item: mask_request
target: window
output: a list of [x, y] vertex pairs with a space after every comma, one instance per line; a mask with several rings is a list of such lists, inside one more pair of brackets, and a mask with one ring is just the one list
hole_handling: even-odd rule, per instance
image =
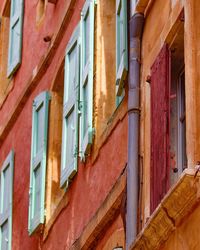
[[170, 49], [171, 51], [171, 76], [170, 99], [170, 185], [173, 185], [177, 180], [181, 174], [183, 170], [187, 167], [186, 142], [186, 123], [185, 100], [185, 81], [184, 58], [184, 35], [183, 28], [179, 31]]
[[1, 168], [0, 173], [0, 249], [4, 250], [5, 249], [11, 250], [12, 232], [12, 212], [13, 192], [13, 178], [14, 158], [14, 153], [15, 152], [11, 151], [4, 162]]
[[94, 131], [93, 126], [93, 80], [94, 48], [94, 4], [95, 4], [93, 0], [87, 0], [83, 8], [81, 16], [81, 57], [81, 79], [80, 94], [81, 116], [81, 130], [80, 134], [81, 140], [80, 146], [81, 158], [84, 159], [89, 152], [91, 144], [92, 144]]
[[121, 101], [124, 94], [124, 82], [126, 78], [128, 69], [128, 59], [127, 38], [127, 0], [116, 0], [116, 92], [117, 98], [116, 102], [117, 106]]
[[[94, 0], [87, 0], [83, 8], [81, 16], [81, 24], [77, 26], [66, 48], [65, 65], [64, 90], [63, 107], [62, 149], [61, 168], [61, 179], [60, 184], [62, 188], [66, 184], [68, 185], [71, 180], [77, 172], [77, 164], [79, 153], [83, 160], [88, 153], [93, 140], [93, 136], [94, 132], [93, 127], [93, 74], [94, 48]], [[80, 137], [80, 143], [78, 142]]]
[[33, 102], [32, 115], [32, 142], [31, 155], [30, 178], [29, 203], [29, 227], [28, 225], [29, 234], [31, 234], [37, 229], [39, 225], [44, 223], [45, 211], [45, 189], [46, 169], [47, 147], [47, 141], [48, 119], [48, 109], [50, 97], [48, 92], [43, 92], [37, 96]]
[[78, 139], [79, 117], [78, 111], [79, 101], [79, 80], [80, 82], [79, 76], [80, 58], [79, 54], [80, 48], [80, 41], [79, 37], [80, 33], [80, 29], [79, 24], [73, 34], [69, 42], [66, 50], [65, 65], [64, 89], [63, 108], [63, 117], [62, 140], [62, 146], [61, 169], [61, 181], [60, 179], [61, 188], [66, 182], [68, 183], [77, 171], [78, 149]]
[[185, 94], [185, 84], [184, 61], [184, 27], [182, 22], [171, 45], [166, 44], [164, 45], [152, 66], [151, 71], [151, 213], [155, 209], [167, 192], [171, 185], [175, 183], [182, 172], [187, 167], [186, 144], [186, 129]]
[[8, 62], [7, 75], [9, 77], [16, 71], [21, 63], [22, 49], [22, 35], [23, 17], [24, 1], [22, 0], [21, 1], [17, 0], [12, 0], [11, 3], [10, 22], [9, 42]]

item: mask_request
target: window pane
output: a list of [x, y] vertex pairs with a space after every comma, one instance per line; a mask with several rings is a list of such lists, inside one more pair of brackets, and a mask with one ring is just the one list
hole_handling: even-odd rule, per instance
[[85, 40], [84, 44], [85, 42], [85, 64], [87, 63], [89, 56], [89, 51], [90, 47], [89, 49], [90, 43], [90, 22], [89, 13], [89, 9], [88, 11], [85, 18], [84, 23], [85, 34], [84, 32], [85, 37], [84, 40]]
[[10, 182], [9, 175], [10, 177], [9, 171], [10, 173], [9, 164], [8, 166], [3, 172], [4, 185], [3, 190], [3, 212], [5, 212], [9, 207], [9, 200], [10, 196], [9, 198], [10, 190]]
[[2, 239], [1, 244], [1, 249], [4, 250], [8, 250], [8, 242], [9, 244], [8, 240], [9, 232], [8, 232], [9, 230], [8, 225], [8, 221], [6, 221], [1, 227], [1, 235]]
[[36, 112], [36, 121], [37, 125], [36, 130], [36, 153], [43, 147], [44, 135], [44, 117], [43, 102], [42, 104]]
[[41, 168], [40, 163], [36, 169], [35, 168], [34, 175], [34, 216], [40, 211], [40, 207], [41, 193], [41, 177], [42, 173], [41, 172]]
[[67, 139], [67, 145], [66, 150], [67, 148], [66, 157], [66, 165], [67, 167], [71, 165], [73, 163], [74, 157], [74, 145], [75, 137], [74, 139], [75, 133], [75, 124], [74, 117], [75, 119], [74, 112], [75, 114], [74, 110], [73, 110], [66, 119], [67, 131], [67, 135], [66, 133]]
[[74, 90], [76, 86], [76, 67], [77, 53], [76, 55], [77, 49], [76, 51], [77, 47], [76, 45], [72, 50], [69, 55], [69, 80], [68, 93], [68, 97], [69, 99], [72, 93], [73, 95]]
[[87, 131], [88, 127], [88, 79], [83, 89], [83, 101], [84, 101], [83, 105], [84, 113], [83, 111], [84, 115], [84, 119], [83, 117], [84, 125], [84, 136]]

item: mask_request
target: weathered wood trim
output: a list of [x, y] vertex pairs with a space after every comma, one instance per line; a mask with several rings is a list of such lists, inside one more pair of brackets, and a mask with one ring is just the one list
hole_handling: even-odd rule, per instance
[[68, 5], [66, 12], [59, 28], [52, 40], [52, 43], [45, 55], [41, 58], [39, 65], [34, 69], [32, 75], [27, 82], [27, 84], [18, 98], [14, 107], [10, 112], [10, 114], [5, 123], [2, 127], [0, 131], [0, 143], [2, 142], [7, 135], [11, 129], [13, 125], [23, 108], [24, 104], [27, 100], [33, 90], [38, 84], [42, 77], [45, 73], [47, 70], [53, 59], [57, 49], [63, 37], [65, 31], [67, 27], [70, 23], [70, 18], [72, 17], [73, 11], [74, 6], [76, 2], [76, 0], [71, 0]]
[[163, 243], [167, 240], [176, 228], [183, 220], [192, 210], [196, 206], [199, 204], [200, 184], [200, 174], [196, 174], [196, 169], [188, 169], [183, 172], [181, 177], [174, 187], [169, 190], [169, 191], [160, 204], [154, 212], [141, 232], [140, 232], [135, 241], [130, 248], [130, 250], [139, 250], [143, 249], [154, 250], [159, 249]]
[[120, 212], [120, 208], [122, 203], [123, 195], [125, 191], [126, 185], [126, 170], [119, 178], [106, 198], [94, 216], [86, 226], [83, 231], [79, 238], [74, 242], [70, 249], [71, 250], [85, 250], [94, 249], [95, 245], [105, 231], [106, 227], [111, 223]]

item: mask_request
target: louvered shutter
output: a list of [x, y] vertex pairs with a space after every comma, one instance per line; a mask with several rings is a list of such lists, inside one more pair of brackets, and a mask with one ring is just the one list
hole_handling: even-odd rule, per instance
[[116, 0], [116, 94], [119, 98], [123, 95], [124, 85], [124, 81], [126, 77], [128, 69], [128, 56], [127, 35], [127, 0]]
[[151, 205], [150, 205], [152, 213], [166, 193], [169, 187], [169, 119], [170, 101], [169, 97], [170, 91], [170, 53], [167, 45], [164, 46], [155, 61], [151, 69]]
[[80, 29], [79, 24], [73, 34], [70, 40], [66, 49], [65, 64], [64, 90], [63, 113], [62, 141], [61, 169], [61, 173], [60, 186], [62, 187], [70, 181], [77, 172], [78, 150], [78, 140], [79, 118], [78, 110], [79, 104], [79, 80], [80, 82], [79, 72], [80, 62], [79, 64], [80, 44], [79, 37], [80, 33]]
[[93, 125], [93, 77], [94, 71], [93, 67], [94, 61], [94, 12], [95, 0], [87, 0], [83, 8], [81, 15], [81, 82], [80, 93], [81, 115], [81, 122], [80, 139], [81, 137], [80, 144], [80, 150], [82, 158], [84, 159], [86, 154], [88, 154], [93, 141], [93, 136], [94, 132]]
[[50, 97], [48, 92], [42, 92], [35, 98], [33, 102], [32, 115], [32, 141], [31, 156], [30, 179], [29, 202], [29, 227], [28, 225], [29, 234], [32, 234], [36, 230], [39, 225], [44, 223], [45, 211], [45, 191], [46, 169], [47, 147], [48, 116], [49, 104]]
[[8, 61], [8, 67], [7, 74], [9, 78], [16, 70], [19, 66], [21, 62], [22, 48], [22, 43], [23, 23], [23, 18], [24, 4], [24, 0], [11, 0], [11, 4], [10, 21], [9, 41]]
[[0, 172], [0, 249], [2, 250], [6, 249], [11, 250], [12, 230], [12, 213], [13, 193], [13, 178], [14, 158], [14, 153], [15, 152], [11, 151], [4, 162]]

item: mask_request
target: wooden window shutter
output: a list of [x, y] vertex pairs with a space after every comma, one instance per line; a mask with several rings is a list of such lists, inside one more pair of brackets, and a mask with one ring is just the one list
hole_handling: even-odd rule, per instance
[[0, 249], [6, 249], [11, 250], [12, 240], [12, 213], [13, 193], [13, 179], [14, 159], [14, 153], [15, 152], [11, 151], [4, 162], [0, 172]]
[[30, 178], [29, 201], [29, 221], [28, 230], [30, 235], [37, 229], [39, 225], [44, 223], [45, 213], [45, 192], [46, 170], [47, 146], [48, 119], [49, 102], [50, 98], [49, 93], [45, 91], [41, 93], [35, 98], [33, 102], [32, 115], [32, 140], [31, 155]]
[[24, 4], [24, 0], [11, 0], [10, 24], [9, 39], [9, 44], [8, 59], [8, 63], [7, 76], [10, 77], [17, 69], [21, 63], [22, 49], [22, 42], [23, 24], [23, 20]]
[[150, 209], [152, 213], [158, 205], [168, 190], [169, 186], [169, 135], [170, 101], [169, 97], [170, 93], [170, 52], [168, 48], [167, 44], [165, 44], [156, 59], [151, 69], [151, 172], [151, 194]]
[[80, 99], [81, 112], [80, 137], [80, 147], [81, 157], [83, 160], [88, 153], [89, 153], [93, 140], [94, 131], [93, 126], [93, 82], [94, 66], [93, 68], [94, 60], [94, 22], [95, 0], [87, 0], [83, 8], [81, 15], [81, 76]]
[[117, 97], [121, 97], [123, 95], [124, 85], [124, 81], [126, 77], [128, 69], [128, 47], [127, 42], [128, 44], [127, 37], [127, 0], [116, 0], [116, 93]]
[[66, 49], [65, 64], [64, 89], [63, 112], [62, 142], [61, 167], [61, 171], [60, 186], [64, 188], [64, 185], [69, 183], [76, 173], [77, 172], [78, 150], [78, 141], [79, 119], [79, 83], [80, 79], [79, 74], [80, 74], [79, 69], [80, 64], [79, 60], [80, 48], [80, 40], [79, 42], [80, 29], [79, 24], [73, 34], [68, 44]]

